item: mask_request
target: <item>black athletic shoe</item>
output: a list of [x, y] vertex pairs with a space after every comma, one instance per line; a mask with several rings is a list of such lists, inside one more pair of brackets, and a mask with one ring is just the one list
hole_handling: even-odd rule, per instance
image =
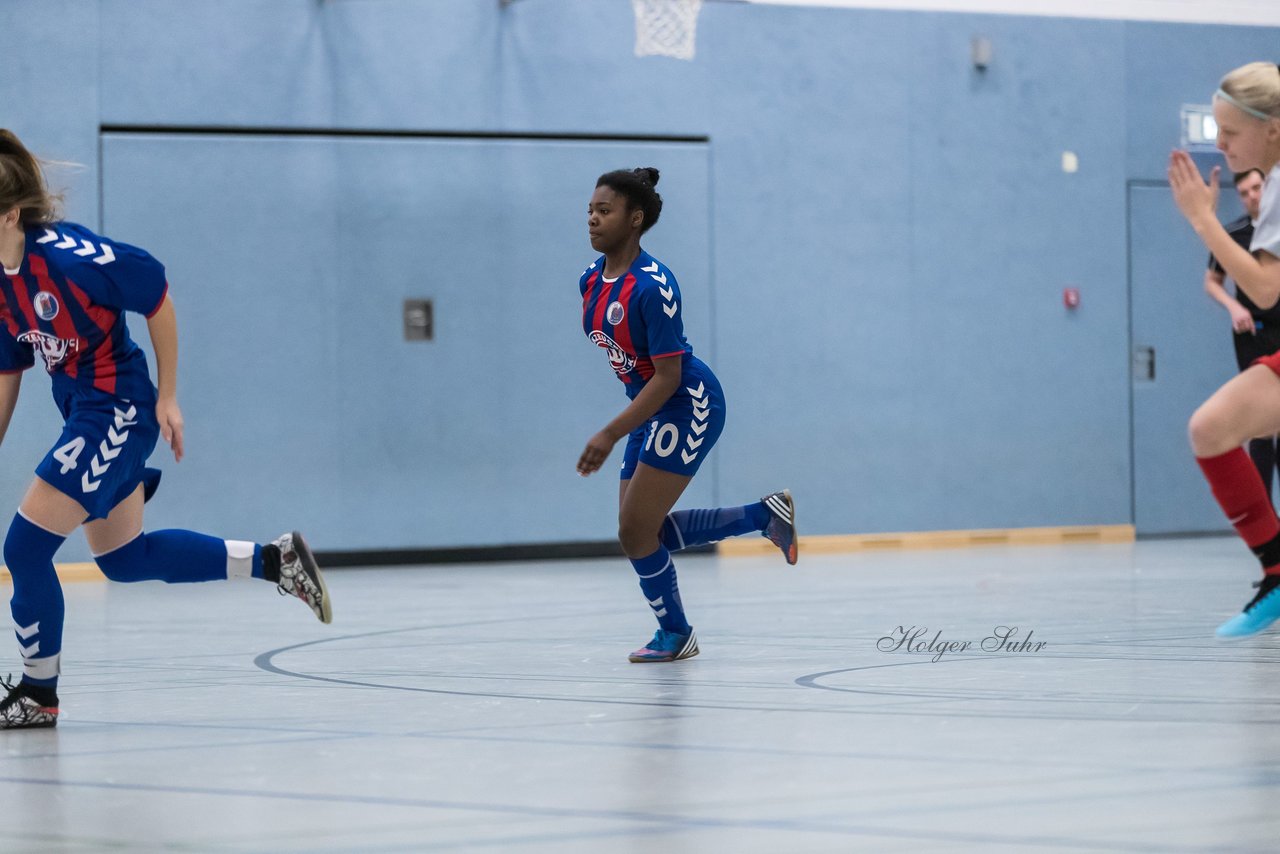
[[0, 685], [8, 690], [8, 694], [0, 704], [0, 729], [39, 728], [56, 727], [58, 712], [56, 693], [48, 692], [53, 698], [52, 706], [47, 704], [47, 696], [38, 700], [30, 695], [40, 691], [21, 682], [15, 684], [0, 678]]
[[795, 512], [793, 499], [789, 490], [785, 489], [769, 495], [762, 499], [771, 516], [769, 523], [763, 535], [772, 541], [782, 552], [788, 564], [793, 565], [798, 561], [798, 536], [795, 525]]

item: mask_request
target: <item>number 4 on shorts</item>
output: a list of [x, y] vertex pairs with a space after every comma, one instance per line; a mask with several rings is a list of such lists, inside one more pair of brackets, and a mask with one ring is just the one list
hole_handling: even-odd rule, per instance
[[82, 437], [77, 437], [70, 442], [54, 450], [52, 455], [56, 461], [63, 465], [59, 473], [64, 475], [76, 468], [78, 457], [85, 448], [86, 440]]

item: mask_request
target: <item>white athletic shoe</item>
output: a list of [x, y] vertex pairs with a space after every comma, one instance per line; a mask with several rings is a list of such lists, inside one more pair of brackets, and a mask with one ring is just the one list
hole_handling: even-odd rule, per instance
[[296, 596], [308, 605], [322, 623], [329, 624], [332, 619], [332, 609], [327, 587], [312, 553], [305, 540], [297, 530], [280, 536], [271, 544], [280, 549], [281, 556], [280, 577], [277, 587], [280, 594]]

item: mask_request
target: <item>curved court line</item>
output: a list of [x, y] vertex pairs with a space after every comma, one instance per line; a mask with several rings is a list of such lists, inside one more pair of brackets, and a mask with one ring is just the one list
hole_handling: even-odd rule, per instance
[[[1015, 655], [957, 655], [944, 658], [936, 662], [926, 656], [917, 660], [828, 670], [798, 677], [793, 681], [800, 687], [842, 693], [909, 698], [994, 702], [1076, 703], [1087, 704], [1109, 703], [1113, 704], [1142, 703], [1171, 706], [1221, 706], [1234, 708], [1246, 703], [1267, 707], [1275, 706], [1273, 697], [1197, 697], [1175, 698], [1145, 695], [1058, 693], [1044, 691], [1021, 693], [997, 692], [981, 693], [971, 690], [957, 694], [957, 690], [914, 688], [881, 689], [846, 687], [823, 684], [820, 680], [830, 676], [890, 667], [951, 664], [976, 661], [999, 661], [1013, 659]], [[1163, 661], [1224, 663], [1221, 659], [1197, 658], [1172, 658], [1164, 656], [1126, 656], [1115, 659], [1094, 655], [1039, 654], [1033, 657], [1074, 660], [1131, 661], [1159, 662]], [[1252, 660], [1226, 663], [1253, 664]]]
[[[319, 675], [286, 669], [273, 663], [278, 655], [318, 645], [409, 632], [528, 620], [522, 617], [380, 630], [298, 643], [260, 653], [253, 662], [259, 669], [280, 676], [346, 686], [448, 696], [475, 697], [644, 708], [757, 712], [818, 713], [862, 716], [881, 715], [1026, 720], [1112, 721], [1170, 723], [1218, 722], [1214, 718], [1185, 716], [1174, 719], [1151, 715], [1070, 713], [1046, 711], [985, 711], [894, 706], [890, 708], [809, 707], [793, 705], [740, 704], [652, 700], [636, 700], [420, 687]], [[792, 683], [800, 687], [847, 694], [892, 697], [907, 701], [924, 700], [946, 700], [976, 702], [1033, 702], [1060, 706], [1137, 703], [1170, 707], [1186, 706], [1221, 707], [1238, 705], [1241, 701], [1228, 698], [1219, 700], [1126, 698], [984, 696], [938, 692], [845, 688], [821, 684], [819, 679], [838, 674], [892, 667], [945, 664], [971, 660], [993, 661], [1016, 657], [995, 655], [956, 656], [934, 662], [928, 658], [829, 670], [797, 677]], [[1245, 720], [1232, 716], [1233, 722], [1248, 724], [1276, 724], [1277, 717], [1261, 717]], [[1098, 655], [1039, 655], [1034, 657], [1099, 659]], [[1158, 660], [1162, 658], [1125, 656], [1124, 660]], [[1270, 707], [1273, 702], [1249, 700], [1261, 706]]]
[[267, 672], [288, 677], [348, 686], [452, 696], [485, 697], [489, 698], [645, 707], [742, 711], [768, 710], [773, 711], [792, 711], [792, 707], [764, 707], [715, 704], [698, 704], [676, 701], [651, 701], [559, 696], [550, 694], [523, 694], [487, 691], [472, 691], [399, 685], [323, 676], [284, 669], [274, 664], [273, 659], [278, 655], [315, 645], [338, 641], [359, 639], [375, 635], [440, 628], [434, 626], [380, 631], [304, 642], [261, 653], [254, 660], [254, 665]]

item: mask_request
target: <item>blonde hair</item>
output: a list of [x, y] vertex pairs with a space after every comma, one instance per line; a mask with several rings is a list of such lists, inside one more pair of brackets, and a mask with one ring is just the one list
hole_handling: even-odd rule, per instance
[[48, 224], [60, 219], [61, 196], [49, 191], [41, 163], [23, 144], [11, 130], [0, 128], [0, 212], [11, 210], [15, 206], [20, 208], [20, 220], [27, 224]]
[[1280, 120], [1280, 65], [1267, 62], [1253, 62], [1235, 69], [1222, 78], [1219, 91], [1228, 96], [1228, 100], [1248, 113], [1260, 118], [1264, 116]]

